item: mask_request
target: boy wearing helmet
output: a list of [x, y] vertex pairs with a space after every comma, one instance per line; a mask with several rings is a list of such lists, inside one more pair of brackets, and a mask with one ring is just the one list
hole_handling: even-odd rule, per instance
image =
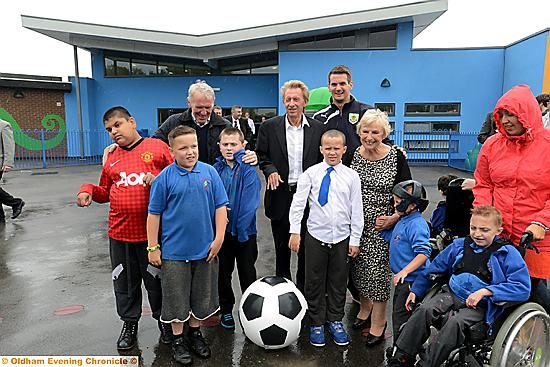
[[405, 309], [405, 302], [410, 292], [410, 286], [414, 281], [416, 277], [425, 267], [425, 263], [431, 253], [431, 247], [429, 241], [430, 230], [428, 224], [421, 214], [426, 208], [428, 204], [424, 187], [418, 182], [414, 180], [406, 180], [394, 186], [393, 191], [394, 207], [400, 218], [392, 229], [380, 232], [384, 239], [390, 243], [390, 267], [393, 274], [393, 283], [395, 287], [393, 301], [392, 320], [394, 341], [396, 340], [401, 326], [409, 319], [411, 312]]

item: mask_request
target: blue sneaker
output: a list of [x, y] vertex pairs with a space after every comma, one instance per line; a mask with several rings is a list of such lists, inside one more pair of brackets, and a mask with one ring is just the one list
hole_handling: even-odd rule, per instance
[[222, 327], [226, 329], [231, 330], [235, 329], [235, 322], [232, 313], [225, 313], [221, 315], [220, 323]]
[[343, 323], [340, 321], [336, 321], [334, 322], [329, 322], [329, 331], [335, 343], [336, 344], [340, 346], [344, 346], [349, 344], [349, 338], [347, 333], [344, 328]]
[[324, 326], [311, 326], [310, 329], [310, 342], [313, 346], [320, 347], [325, 346], [325, 339]]

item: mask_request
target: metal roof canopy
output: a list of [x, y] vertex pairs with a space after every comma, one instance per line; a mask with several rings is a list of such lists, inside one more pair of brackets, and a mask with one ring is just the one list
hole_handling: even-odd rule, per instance
[[278, 50], [278, 41], [287, 40], [306, 36], [319, 35], [410, 21], [414, 23], [413, 38], [447, 10], [447, 0], [428, 0], [393, 6], [281, 23], [214, 33], [196, 35], [104, 25], [22, 15], [22, 26], [66, 43], [90, 51], [96, 49], [112, 50], [195, 59], [206, 61], [210, 60]]

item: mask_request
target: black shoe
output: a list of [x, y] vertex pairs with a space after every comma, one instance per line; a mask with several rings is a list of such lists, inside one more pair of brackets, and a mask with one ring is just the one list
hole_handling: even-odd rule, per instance
[[395, 355], [392, 357], [388, 357], [387, 367], [414, 367], [416, 358], [410, 356], [400, 350], [396, 348]]
[[223, 313], [221, 316], [220, 321], [221, 326], [226, 329], [231, 330], [235, 329], [235, 321], [231, 312], [227, 313]]
[[380, 336], [376, 336], [374, 335], [369, 332], [366, 339], [366, 345], [367, 347], [371, 347], [378, 344], [382, 343], [385, 339], [385, 334], [387, 326], [387, 323], [386, 323], [381, 335]]
[[187, 336], [187, 345], [189, 349], [196, 354], [201, 358], [209, 358], [211, 354], [211, 351], [209, 347], [200, 330], [196, 330], [188, 333]]
[[189, 365], [193, 363], [193, 360], [188, 348], [182, 335], [178, 335], [177, 337], [174, 337], [172, 344], [173, 355], [174, 361], [183, 365]]
[[393, 358], [389, 359], [386, 365], [388, 367], [413, 367], [414, 365], [414, 363], [402, 357], [403, 358]]
[[137, 343], [138, 321], [125, 321], [122, 328], [120, 335], [117, 342], [117, 350], [128, 350], [134, 348]]
[[367, 328], [371, 326], [371, 319], [370, 315], [365, 319], [363, 319], [356, 317], [352, 325], [352, 328], [355, 330], [361, 330]]
[[25, 204], [25, 203], [22, 199], [19, 204], [12, 207], [12, 214], [11, 218], [14, 219], [15, 219], [20, 215]]
[[159, 320], [158, 321], [158, 325], [160, 332], [160, 342], [163, 344], [170, 344], [172, 343], [174, 338], [173, 335], [172, 330], [171, 323], [164, 323]]

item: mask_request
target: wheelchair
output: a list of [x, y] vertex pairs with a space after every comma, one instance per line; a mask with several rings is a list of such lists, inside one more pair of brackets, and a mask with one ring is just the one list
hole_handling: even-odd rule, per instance
[[[466, 331], [466, 341], [462, 346], [452, 352], [443, 366], [452, 367], [478, 366], [487, 367], [510, 367], [517, 366], [550, 367], [550, 317], [539, 304], [530, 301], [521, 303], [504, 303], [505, 312], [494, 322], [492, 335], [488, 335], [488, 327], [484, 320], [469, 327]], [[473, 194], [469, 191], [462, 190], [463, 177], [450, 182], [446, 200], [447, 208], [443, 231], [439, 233], [431, 239], [434, 256], [451, 243], [455, 238], [467, 236], [469, 232], [470, 211], [473, 203]], [[436, 282], [433, 288], [425, 295], [424, 300], [430, 299], [441, 290], [444, 281], [436, 276], [432, 279]], [[520, 244], [520, 253], [525, 248], [535, 248], [531, 242], [533, 237], [525, 234]]]
[[[517, 366], [546, 367], [550, 366], [550, 317], [539, 304], [532, 302], [526, 302], [519, 304], [505, 304], [505, 313], [498, 318], [493, 326], [492, 336], [488, 336], [488, 327], [484, 320], [471, 326], [466, 330], [466, 341], [462, 346], [452, 352], [447, 361], [441, 366], [452, 367], [481, 366], [486, 367], [513, 367]], [[424, 300], [430, 299], [441, 290], [441, 284], [437, 284], [425, 295]]]

